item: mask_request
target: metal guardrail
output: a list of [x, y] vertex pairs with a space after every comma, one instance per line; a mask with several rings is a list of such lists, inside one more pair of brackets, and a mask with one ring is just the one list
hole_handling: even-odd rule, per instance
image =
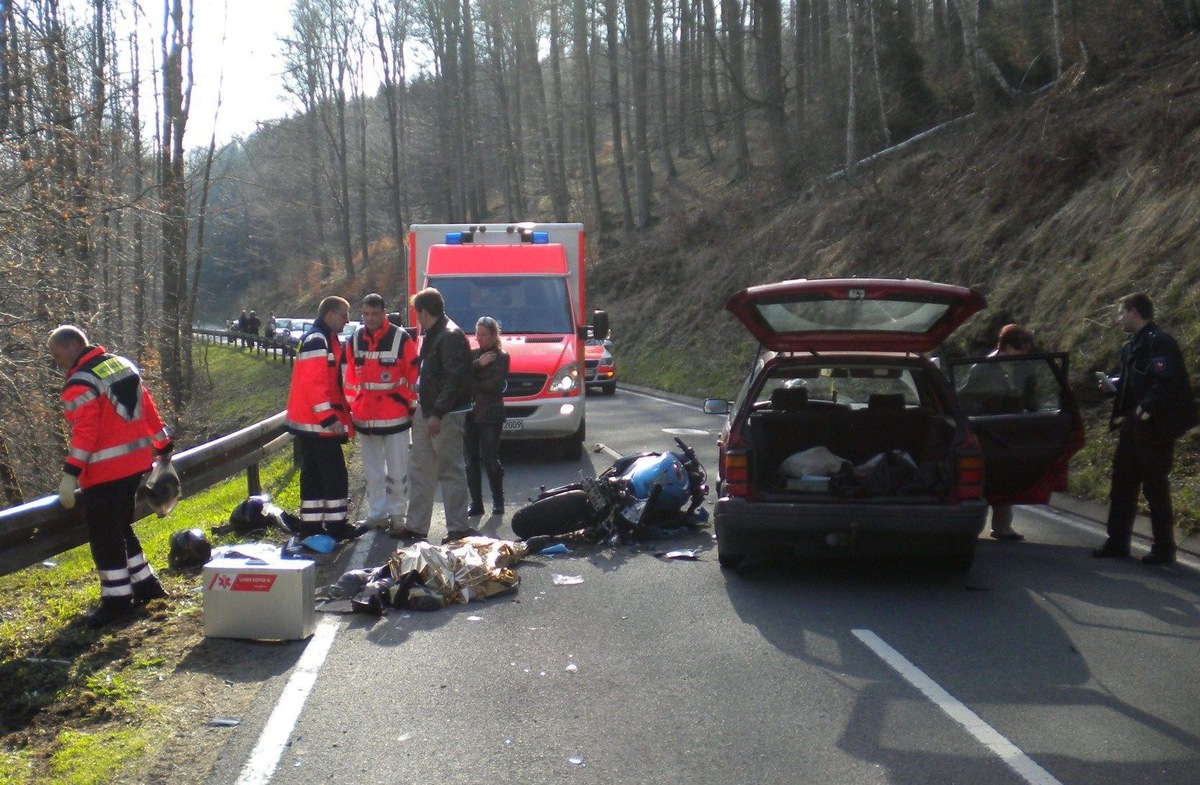
[[297, 346], [296, 342], [227, 330], [215, 330], [196, 328], [192, 332], [203, 343], [228, 343], [254, 349], [255, 353], [264, 353], [273, 359], [278, 358], [293, 365]]
[[[272, 454], [291, 443], [293, 437], [285, 431], [285, 412], [215, 440], [176, 454], [171, 460], [180, 476], [184, 499], [246, 469], [249, 494], [260, 493], [258, 464]], [[88, 539], [83, 512], [83, 496], [74, 509], [66, 510], [60, 505], [56, 495], [0, 511], [0, 576], [24, 569], [57, 554], [86, 543]], [[140, 504], [135, 513], [135, 522], [153, 514], [148, 508]]]

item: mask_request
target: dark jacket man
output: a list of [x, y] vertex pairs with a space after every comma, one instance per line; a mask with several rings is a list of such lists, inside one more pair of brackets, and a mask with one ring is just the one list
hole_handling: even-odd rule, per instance
[[426, 332], [421, 346], [418, 394], [420, 406], [425, 417], [444, 417], [448, 412], [469, 410], [472, 402], [471, 377], [471, 349], [465, 334], [446, 314], [442, 314]]
[[1116, 396], [1110, 424], [1120, 432], [1112, 467], [1106, 543], [1092, 553], [1099, 558], [1129, 556], [1139, 491], [1145, 496], [1149, 510], [1154, 545], [1142, 561], [1150, 566], [1175, 562], [1176, 550], [1169, 474], [1173, 467], [1174, 441], [1198, 423], [1197, 410], [1184, 360], [1175, 340], [1153, 322], [1153, 303], [1147, 295], [1141, 293], [1124, 298], [1117, 308], [1115, 323], [1131, 336], [1121, 350], [1121, 376], [1116, 380]]

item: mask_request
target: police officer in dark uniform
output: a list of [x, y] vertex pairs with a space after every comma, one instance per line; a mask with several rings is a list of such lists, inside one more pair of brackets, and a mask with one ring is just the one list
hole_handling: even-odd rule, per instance
[[1154, 545], [1142, 561], [1150, 566], [1175, 562], [1174, 520], [1168, 476], [1173, 466], [1174, 441], [1200, 422], [1182, 354], [1176, 341], [1153, 321], [1153, 303], [1146, 294], [1139, 293], [1126, 297], [1119, 303], [1114, 322], [1131, 336], [1121, 350], [1121, 376], [1111, 379], [1101, 379], [1101, 384], [1116, 390], [1109, 430], [1119, 430], [1119, 440], [1113, 460], [1106, 543], [1092, 553], [1097, 558], [1128, 557], [1139, 488], [1145, 496], [1150, 512]]

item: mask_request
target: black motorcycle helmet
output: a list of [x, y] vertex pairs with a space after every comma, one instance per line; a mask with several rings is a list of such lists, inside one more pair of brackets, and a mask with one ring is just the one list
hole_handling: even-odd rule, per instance
[[249, 497], [237, 505], [230, 515], [229, 524], [233, 531], [243, 535], [275, 527], [283, 529], [289, 528], [284, 524], [282, 508], [270, 503], [269, 497], [264, 495], [256, 495]]
[[211, 559], [212, 547], [205, 533], [200, 528], [192, 528], [177, 531], [170, 537], [170, 547], [168, 561], [170, 567], [177, 570], [181, 569], [201, 567]]

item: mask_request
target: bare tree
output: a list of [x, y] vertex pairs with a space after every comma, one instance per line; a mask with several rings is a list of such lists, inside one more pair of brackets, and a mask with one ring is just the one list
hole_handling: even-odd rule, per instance
[[613, 165], [617, 175], [625, 228], [630, 230], [635, 225], [627, 178], [624, 146], [622, 139], [620, 68], [618, 22], [617, 18], [618, 4], [615, 0], [604, 0], [604, 17], [606, 29], [606, 35], [609, 82], [609, 98], [611, 129], [611, 140], [613, 148]]
[[160, 354], [164, 374], [177, 407], [182, 405], [186, 398], [184, 362], [190, 353], [190, 325], [180, 320], [185, 313], [187, 254], [187, 192], [184, 167], [184, 138], [190, 109], [192, 76], [192, 22], [191, 3], [187, 4], [186, 27], [183, 0], [164, 0], [162, 47], [163, 69], [163, 114], [161, 159], [159, 182], [162, 215], [163, 321], [160, 337]]
[[595, 228], [600, 231], [606, 229], [607, 225], [601, 193], [596, 151], [597, 133], [595, 118], [595, 102], [590, 47], [592, 30], [587, 0], [573, 0], [574, 34], [575, 80], [581, 90], [580, 111], [581, 155]]

